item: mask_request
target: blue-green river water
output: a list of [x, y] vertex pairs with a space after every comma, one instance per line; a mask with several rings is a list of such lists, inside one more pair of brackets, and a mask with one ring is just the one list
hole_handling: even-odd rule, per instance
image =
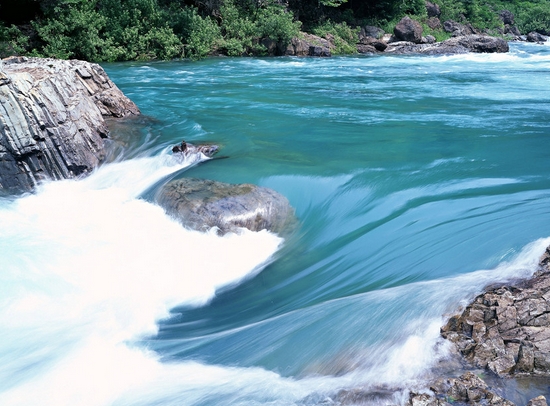
[[[139, 106], [144, 117], [110, 125], [113, 141], [111, 160], [86, 179], [45, 184], [33, 195], [0, 200], [0, 405], [328, 405], [344, 403], [343, 390], [363, 393], [344, 404], [403, 404], [409, 388], [421, 388], [435, 375], [461, 373], [449, 359], [449, 347], [439, 337], [439, 327], [487, 285], [533, 274], [550, 237], [550, 45], [511, 44], [511, 53], [426, 57], [240, 58], [214, 58], [197, 62], [181, 61], [103, 65], [114, 82]], [[232, 183], [252, 183], [274, 189], [288, 198], [299, 219], [295, 228], [280, 236], [266, 232], [219, 235], [186, 230], [154, 203], [155, 190], [166, 181], [178, 177], [196, 177]], [[170, 147], [182, 141], [220, 144], [219, 159], [182, 163], [173, 158]], [[549, 394], [548, 381], [536, 389]]]

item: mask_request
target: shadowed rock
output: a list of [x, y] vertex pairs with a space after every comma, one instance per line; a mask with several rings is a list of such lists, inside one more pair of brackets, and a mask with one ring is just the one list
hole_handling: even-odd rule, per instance
[[394, 28], [394, 34], [396, 38], [400, 41], [404, 41], [416, 43], [420, 43], [422, 40], [422, 34], [423, 30], [421, 25], [416, 21], [411, 19], [411, 18], [407, 16], [402, 18]]
[[253, 231], [267, 230], [278, 233], [286, 229], [294, 220], [294, 211], [285, 197], [270, 189], [250, 184], [230, 184], [209, 180], [184, 178], [170, 182], [162, 187], [157, 196], [158, 203], [171, 215], [181, 221], [184, 226], [203, 231], [217, 226], [220, 233], [234, 232], [241, 228], [246, 228]]
[[75, 60], [70, 61], [36, 58], [12, 57], [0, 61], [0, 189], [11, 191], [30, 191], [42, 180], [49, 179], [54, 180], [72, 178], [89, 173], [105, 159], [104, 139], [109, 135], [103, 117], [121, 117], [140, 114], [137, 106], [124, 96], [99, 65]]

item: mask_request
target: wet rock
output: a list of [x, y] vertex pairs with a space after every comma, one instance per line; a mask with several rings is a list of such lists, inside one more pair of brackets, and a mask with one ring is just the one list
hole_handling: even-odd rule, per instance
[[546, 42], [547, 39], [548, 38], [543, 35], [537, 32], [532, 32], [528, 33], [526, 38], [528, 42], [533, 42], [542, 43]]
[[411, 392], [409, 397], [408, 406], [418, 405], [437, 406], [456, 404], [506, 406], [515, 406], [512, 402], [503, 398], [496, 393], [480, 378], [472, 372], [467, 372], [458, 378], [442, 378], [437, 380], [431, 385], [429, 393], [417, 393]]
[[530, 400], [527, 404], [526, 406], [548, 406], [547, 403], [546, 398], [543, 396], [539, 396], [535, 398]]
[[157, 195], [158, 204], [165, 209], [167, 213], [180, 220], [184, 226], [194, 229], [204, 231], [216, 226], [221, 234], [237, 231], [240, 227], [254, 231], [266, 230], [278, 233], [283, 231], [294, 222], [294, 211], [285, 197], [270, 189], [250, 184], [230, 184], [209, 180], [186, 178], [172, 181], [163, 186]]
[[422, 41], [422, 35], [423, 29], [419, 22], [416, 21], [407, 16], [405, 16], [399, 21], [394, 29], [394, 34], [396, 38], [400, 41], [404, 41], [408, 42], [419, 43]]
[[429, 55], [452, 54], [462, 54], [470, 52], [480, 53], [505, 52], [509, 51], [508, 43], [503, 39], [494, 37], [478, 35], [471, 35], [460, 37], [454, 37], [442, 42], [421, 44], [417, 44], [410, 42], [396, 42], [388, 44], [388, 47], [384, 53], [403, 54], [420, 54]]
[[104, 139], [109, 136], [104, 117], [122, 117], [139, 114], [139, 110], [116, 86], [99, 65], [77, 60], [67, 61], [37, 58], [13, 57], [0, 61], [0, 189], [12, 191], [30, 191], [42, 180], [50, 179], [54, 180], [78, 177], [89, 173], [105, 159]]
[[357, 44], [357, 49], [358, 53], [363, 54], [374, 54], [378, 52], [376, 48], [374, 46], [370, 45], [361, 44]]
[[550, 272], [548, 274], [549, 248], [540, 260], [540, 271], [532, 279], [510, 286], [503, 286], [490, 289], [477, 297], [460, 315], [454, 316], [441, 329], [442, 336], [455, 344], [459, 352], [473, 365], [490, 370], [501, 377], [532, 374], [550, 376]]

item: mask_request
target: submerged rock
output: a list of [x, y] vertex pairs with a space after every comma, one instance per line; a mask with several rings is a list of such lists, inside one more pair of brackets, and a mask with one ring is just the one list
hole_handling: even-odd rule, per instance
[[67, 61], [37, 58], [13, 57], [0, 61], [0, 189], [12, 191], [31, 191], [41, 180], [73, 178], [90, 172], [106, 158], [104, 140], [109, 134], [103, 117], [121, 117], [140, 114], [137, 106], [124, 96], [99, 65], [77, 60]]
[[179, 154], [185, 157], [194, 154], [202, 154], [209, 158], [213, 157], [219, 150], [219, 148], [217, 145], [209, 144], [202, 144], [196, 145], [188, 143], [183, 140], [180, 144], [173, 147], [171, 151], [175, 154]]
[[163, 186], [157, 195], [157, 201], [168, 213], [181, 221], [184, 226], [203, 231], [217, 226], [220, 233], [234, 232], [241, 228], [246, 228], [253, 231], [259, 231], [264, 229], [277, 233], [285, 230], [295, 220], [294, 211], [285, 197], [270, 189], [250, 184], [230, 184], [209, 180], [185, 178], [169, 182]]

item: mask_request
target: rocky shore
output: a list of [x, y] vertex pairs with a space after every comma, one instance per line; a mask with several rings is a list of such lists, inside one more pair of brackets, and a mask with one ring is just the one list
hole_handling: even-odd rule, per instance
[[120, 118], [140, 114], [138, 107], [122, 93], [99, 65], [77, 60], [66, 61], [50, 59], [19, 57], [12, 57], [0, 61], [0, 190], [11, 192], [31, 191], [42, 180], [50, 179], [55, 180], [73, 178], [89, 173], [103, 161], [106, 153], [105, 141], [110, 134], [105, 122], [106, 117]]

